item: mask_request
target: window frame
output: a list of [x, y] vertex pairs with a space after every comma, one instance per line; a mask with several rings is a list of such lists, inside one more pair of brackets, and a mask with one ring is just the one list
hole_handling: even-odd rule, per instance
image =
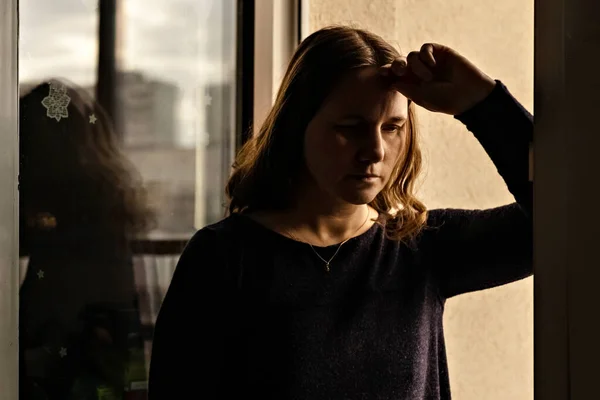
[[[118, 109], [116, 102], [116, 79], [118, 67], [117, 62], [117, 48], [116, 48], [118, 29], [117, 24], [118, 0], [103, 0], [98, 2], [98, 24], [97, 39], [98, 43], [97, 68], [97, 73], [95, 91], [95, 96], [98, 103], [105, 111], [115, 124], [121, 120], [116, 113]], [[121, 140], [123, 129], [116, 129]]]
[[0, 3], [0, 88], [0, 150], [0, 212], [0, 313], [2, 320], [0, 327], [0, 390], [5, 400], [18, 400], [19, 365], [18, 328], [19, 261], [18, 238], [18, 167], [19, 163], [18, 126], [18, 87], [18, 0], [5, 0]]
[[273, 103], [288, 64], [295, 49], [301, 40], [301, 35], [307, 34], [307, 9], [308, 2], [304, 0], [283, 1], [279, 0], [260, 0], [255, 3], [254, 56], [254, 86], [252, 135], [256, 134]]
[[252, 60], [254, 56], [255, 47], [254, 43], [255, 19], [255, 0], [237, 0], [237, 22], [236, 77], [236, 129], [235, 146], [234, 153], [236, 153], [251, 136], [251, 129], [253, 117], [254, 91], [254, 64]]
[[600, 193], [594, 184], [598, 177], [597, 150], [600, 146], [596, 116], [597, 93], [600, 86], [600, 77], [594, 69], [600, 62], [600, 54], [592, 49], [600, 47], [600, 32], [597, 28], [597, 15], [600, 15], [600, 4], [595, 0], [535, 0], [534, 7], [534, 178], [534, 398], [544, 400], [589, 399], [597, 397], [597, 361], [600, 357], [600, 344], [597, 339], [597, 323], [593, 318], [600, 304], [597, 295], [597, 283], [600, 279], [600, 258], [596, 243], [599, 236], [600, 216], [592, 207], [600, 203]]

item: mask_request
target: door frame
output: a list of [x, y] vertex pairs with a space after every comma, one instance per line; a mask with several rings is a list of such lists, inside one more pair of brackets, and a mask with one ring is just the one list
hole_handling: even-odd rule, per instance
[[[598, 182], [597, 151], [600, 147], [596, 109], [597, 95], [600, 91], [600, 76], [593, 67], [600, 64], [600, 34], [594, 16], [600, 15], [600, 2], [593, 0], [535, 0], [535, 96], [534, 173], [535, 179], [534, 252], [535, 256], [534, 301], [534, 352], [535, 398], [542, 400], [582, 400], [597, 395], [595, 374], [600, 353], [594, 316], [600, 302], [595, 295], [600, 277], [600, 256], [595, 238], [600, 238], [600, 215], [593, 209], [600, 201], [600, 192], [593, 183]], [[18, 0], [0, 1], [0, 144], [0, 316], [0, 392], [6, 400], [18, 400], [18, 294], [19, 290], [18, 217]], [[275, 0], [262, 0], [257, 3], [265, 13], [256, 13], [255, 27], [266, 21], [266, 25], [255, 31], [254, 88], [262, 87], [262, 91], [254, 90], [254, 121], [258, 122], [272, 102], [284, 66], [296, 43], [308, 33], [307, 0], [297, 0], [293, 8]], [[274, 42], [273, 36], [277, 31], [283, 34]]]

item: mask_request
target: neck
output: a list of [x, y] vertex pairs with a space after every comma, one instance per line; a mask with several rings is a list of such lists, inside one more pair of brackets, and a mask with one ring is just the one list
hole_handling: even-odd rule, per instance
[[289, 222], [295, 233], [299, 233], [301, 239], [310, 242], [314, 242], [324, 245], [335, 244], [357, 235], [370, 228], [372, 224], [367, 218], [372, 219], [377, 214], [366, 204], [357, 205], [336, 201], [325, 202], [322, 195], [317, 196], [307, 193], [298, 197], [295, 206], [287, 212]]

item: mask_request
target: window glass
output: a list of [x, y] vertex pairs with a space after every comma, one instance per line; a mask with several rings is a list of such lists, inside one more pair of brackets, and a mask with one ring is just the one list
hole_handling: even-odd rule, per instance
[[225, 213], [223, 190], [234, 153], [236, 37], [236, 2], [232, 0], [52, 0], [21, 0], [19, 45], [20, 117], [20, 252], [21, 256], [20, 331], [21, 398], [68, 399], [128, 399], [145, 394], [153, 324], [182, 248], [196, 229], [221, 219]]

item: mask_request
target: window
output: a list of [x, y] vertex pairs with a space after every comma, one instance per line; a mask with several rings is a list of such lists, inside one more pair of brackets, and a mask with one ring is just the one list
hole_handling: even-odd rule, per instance
[[245, 121], [237, 115], [249, 105], [238, 101], [242, 76], [237, 24], [243, 19], [237, 0], [100, 0], [21, 0], [19, 4], [20, 26], [19, 81], [20, 85], [21, 263], [21, 373], [23, 394], [46, 395], [50, 399], [88, 396], [121, 396], [124, 391], [142, 393], [145, 389], [153, 324], [182, 247], [197, 229], [221, 219], [225, 214], [223, 189], [230, 170], [237, 140], [235, 130], [242, 132]]

